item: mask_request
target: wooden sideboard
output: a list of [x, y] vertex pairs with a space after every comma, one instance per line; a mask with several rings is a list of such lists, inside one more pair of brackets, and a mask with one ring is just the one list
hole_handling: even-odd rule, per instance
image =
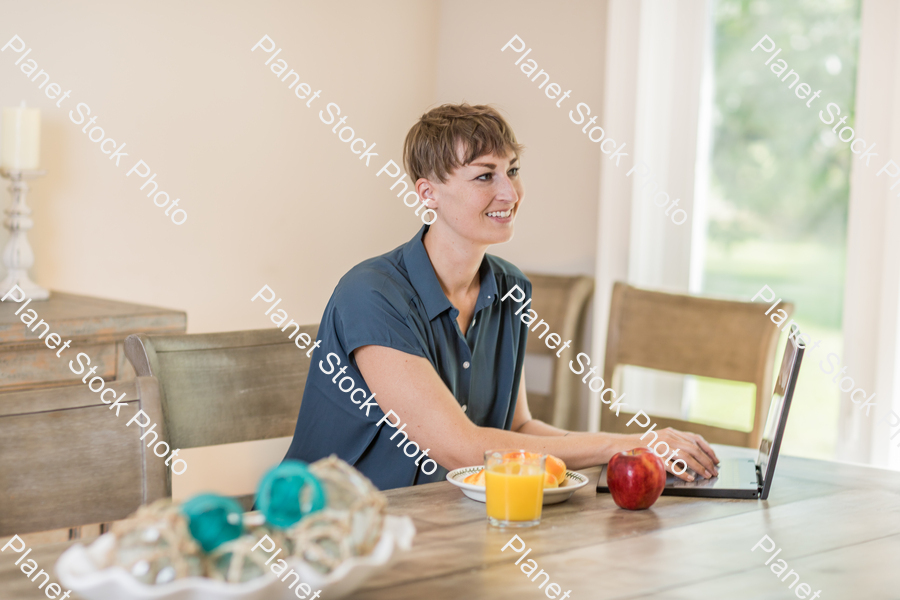
[[[8, 393], [52, 387], [83, 386], [82, 375], [77, 375], [69, 367], [69, 362], [76, 359], [79, 352], [84, 352], [91, 357], [91, 367], [98, 365], [96, 373], [106, 381], [134, 379], [135, 374], [124, 354], [124, 339], [132, 333], [163, 334], [184, 334], [186, 327], [186, 312], [52, 291], [49, 300], [30, 302], [18, 316], [14, 313], [24, 305], [8, 300], [0, 303], [0, 404]], [[32, 308], [40, 317], [30, 327], [43, 320], [65, 341], [73, 341], [57, 358], [57, 351], [49, 348], [39, 334], [46, 330], [42, 325], [34, 332], [20, 319]], [[35, 538], [46, 543], [97, 535], [105, 530], [103, 523], [35, 534]]]
[[[0, 403], [4, 393], [53, 386], [82, 385], [82, 375], [76, 375], [69, 367], [69, 361], [74, 359], [79, 352], [86, 352], [91, 358], [91, 366], [100, 365], [96, 373], [107, 381], [133, 379], [134, 372], [124, 355], [124, 339], [132, 333], [163, 334], [185, 333], [187, 313], [178, 311], [52, 291], [49, 300], [32, 302], [18, 315], [14, 315], [23, 305], [9, 300], [0, 303]], [[33, 333], [20, 319], [31, 308], [65, 341], [71, 339], [73, 343], [57, 358], [57, 350], [51, 350], [37, 335], [44, 331], [44, 326]]]

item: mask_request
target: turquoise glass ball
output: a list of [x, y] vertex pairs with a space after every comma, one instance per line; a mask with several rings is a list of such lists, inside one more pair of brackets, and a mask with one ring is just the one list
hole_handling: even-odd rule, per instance
[[183, 504], [181, 509], [187, 520], [190, 533], [200, 545], [204, 551], [209, 552], [226, 542], [236, 539], [242, 535], [242, 508], [235, 500], [214, 494], [200, 494], [192, 498]]
[[287, 528], [293, 525], [306, 515], [324, 508], [326, 503], [325, 493], [318, 479], [310, 473], [302, 461], [286, 460], [269, 471], [260, 482], [255, 505], [265, 516], [267, 522], [276, 527]]

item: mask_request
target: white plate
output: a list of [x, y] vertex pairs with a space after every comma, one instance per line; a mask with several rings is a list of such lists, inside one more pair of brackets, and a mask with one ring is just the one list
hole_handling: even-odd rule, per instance
[[[91, 558], [91, 550], [76, 543], [62, 554], [55, 566], [61, 583], [88, 600], [286, 600], [299, 597], [288, 586], [295, 578], [287, 582], [280, 581], [271, 573], [244, 583], [234, 584], [198, 577], [179, 579], [164, 585], [147, 585], [139, 582], [120, 567], [98, 570]], [[387, 515], [381, 538], [369, 556], [349, 558], [326, 577], [299, 559], [292, 557], [286, 561], [314, 591], [321, 589], [323, 599], [336, 599], [345, 597], [364, 584], [367, 579], [385, 570], [400, 551], [409, 551], [416, 529], [408, 517], [398, 517]], [[108, 543], [109, 538], [102, 536], [93, 543]]]
[[[588, 478], [580, 473], [566, 470], [566, 478], [561, 486], [557, 488], [545, 488], [543, 495], [543, 504], [547, 505], [559, 503], [566, 501], [573, 495], [575, 491], [588, 483]], [[446, 479], [454, 485], [460, 488], [468, 498], [481, 502], [485, 502], [485, 487], [464, 483], [463, 479], [469, 475], [482, 470], [484, 466], [474, 466], [456, 469], [447, 474]]]

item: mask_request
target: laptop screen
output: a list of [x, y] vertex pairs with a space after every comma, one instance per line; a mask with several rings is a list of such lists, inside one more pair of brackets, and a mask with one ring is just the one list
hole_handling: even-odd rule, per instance
[[783, 435], [793, 393], [795, 388], [804, 349], [797, 345], [793, 338], [789, 338], [786, 345], [779, 373], [775, 381], [774, 389], [759, 450], [757, 462], [763, 481], [764, 492], [763, 499], [767, 495]]

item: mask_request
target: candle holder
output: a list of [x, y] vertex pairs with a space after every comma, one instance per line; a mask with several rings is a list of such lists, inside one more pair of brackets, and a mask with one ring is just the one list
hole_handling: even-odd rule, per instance
[[12, 207], [4, 212], [9, 216], [3, 223], [11, 234], [3, 253], [3, 262], [7, 269], [7, 275], [0, 285], [0, 294], [4, 295], [16, 285], [23, 290], [27, 297], [37, 300], [45, 300], [49, 298], [50, 292], [31, 281], [27, 271], [34, 265], [34, 254], [27, 238], [27, 232], [33, 227], [32, 210], [26, 206], [26, 195], [29, 188], [26, 180], [35, 179], [46, 174], [45, 170], [23, 169], [8, 170], [0, 167], [0, 176], [10, 180], [9, 190], [13, 199]]

